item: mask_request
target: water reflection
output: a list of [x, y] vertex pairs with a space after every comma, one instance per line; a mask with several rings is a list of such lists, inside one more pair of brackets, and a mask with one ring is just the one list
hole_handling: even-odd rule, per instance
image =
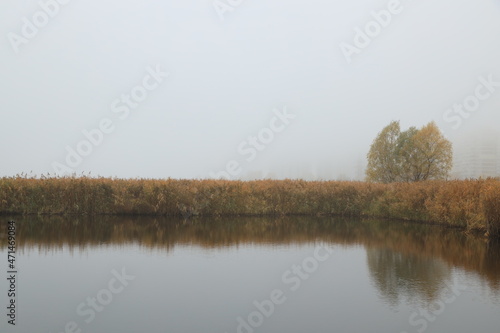
[[428, 304], [439, 298], [440, 292], [444, 286], [443, 281], [450, 280], [451, 272], [449, 265], [442, 261], [425, 256], [420, 256], [413, 254], [405, 254], [387, 249], [369, 248], [367, 251], [367, 260], [372, 279], [382, 296], [388, 303], [394, 306], [400, 304], [404, 296], [406, 301], [413, 303], [418, 301]]
[[[19, 250], [28, 252], [35, 248], [44, 251], [52, 251], [67, 247], [71, 250], [107, 246], [125, 246], [129, 244], [138, 244], [145, 248], [169, 252], [177, 245], [194, 245], [206, 248], [223, 248], [241, 244], [272, 245], [286, 245], [322, 242], [347, 246], [360, 245], [365, 247], [367, 254], [367, 263], [373, 283], [387, 302], [395, 306], [404, 299], [410, 300], [415, 297], [424, 302], [431, 302], [438, 297], [454, 266], [479, 275], [494, 291], [500, 290], [500, 274], [499, 245], [465, 234], [461, 231], [446, 229], [441, 227], [380, 220], [356, 220], [316, 217], [198, 219], [187, 220], [156, 218], [104, 217], [90, 219], [79, 217], [72, 218], [52, 217], [16, 217]], [[4, 249], [7, 240], [3, 236], [0, 244]]]

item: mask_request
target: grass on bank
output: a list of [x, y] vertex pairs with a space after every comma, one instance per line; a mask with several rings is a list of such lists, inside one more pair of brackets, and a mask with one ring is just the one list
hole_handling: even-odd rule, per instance
[[33, 178], [19, 176], [0, 178], [0, 214], [99, 215], [105, 214], [114, 215], [200, 216], [256, 215], [325, 215], [378, 217], [438, 223], [475, 230], [484, 230], [489, 236], [500, 237], [500, 179], [440, 181], [383, 184], [362, 182], [338, 181], [265, 180], [252, 181], [148, 179], [122, 179], [81, 177], [45, 178]]

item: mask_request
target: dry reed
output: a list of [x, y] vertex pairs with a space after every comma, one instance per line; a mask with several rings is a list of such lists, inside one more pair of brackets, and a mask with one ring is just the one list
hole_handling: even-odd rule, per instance
[[455, 181], [431, 181], [412, 183], [379, 184], [375, 183], [340, 181], [266, 180], [251, 181], [148, 179], [123, 179], [82, 177], [42, 178], [17, 176], [0, 178], [0, 214], [79, 215], [143, 215], [166, 216], [244, 216], [304, 215], [368, 216], [438, 223], [475, 230], [483, 230], [493, 237], [500, 237], [500, 179], [490, 179]]

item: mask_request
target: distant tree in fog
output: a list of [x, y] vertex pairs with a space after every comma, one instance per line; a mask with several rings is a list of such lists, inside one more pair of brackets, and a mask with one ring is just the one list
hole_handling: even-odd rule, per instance
[[412, 127], [405, 131], [401, 132], [399, 121], [393, 121], [377, 135], [371, 146], [367, 156], [368, 160], [366, 175], [368, 181], [372, 181], [385, 183], [396, 182], [410, 182], [421, 181], [431, 179], [446, 179], [452, 167], [452, 144], [444, 137], [435, 123], [431, 122], [419, 129]]

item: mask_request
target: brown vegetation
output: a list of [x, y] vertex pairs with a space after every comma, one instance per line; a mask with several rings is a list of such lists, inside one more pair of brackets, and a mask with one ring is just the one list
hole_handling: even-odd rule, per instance
[[79, 215], [144, 215], [167, 216], [236, 216], [313, 215], [362, 216], [379, 217], [438, 223], [475, 230], [483, 230], [496, 237], [500, 235], [500, 180], [494, 179], [455, 181], [430, 181], [411, 183], [396, 183], [386, 184], [340, 181], [264, 180], [247, 182], [219, 180], [173, 180], [92, 178], [88, 177], [44, 178], [11, 177], [0, 179], [0, 214]]

